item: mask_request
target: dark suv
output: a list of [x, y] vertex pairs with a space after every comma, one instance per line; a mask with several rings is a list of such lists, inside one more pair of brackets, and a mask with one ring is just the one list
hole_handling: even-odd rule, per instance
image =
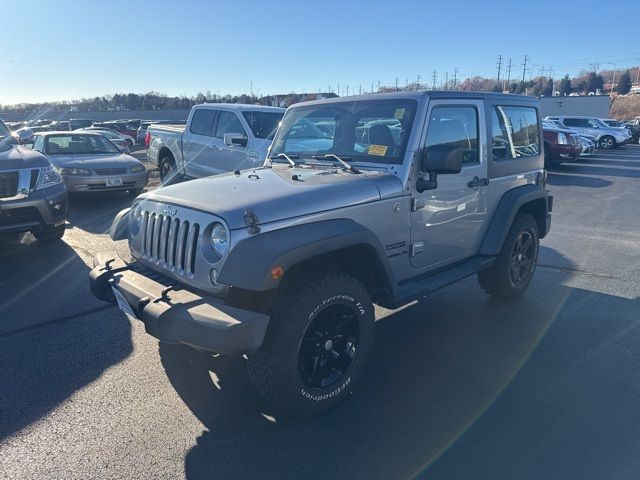
[[44, 155], [20, 145], [29, 141], [33, 134], [28, 130], [20, 130], [18, 138], [14, 137], [4, 123], [0, 119], [0, 238], [10, 238], [29, 230], [39, 240], [59, 240], [64, 234], [68, 210], [67, 191], [57, 170], [52, 166]]

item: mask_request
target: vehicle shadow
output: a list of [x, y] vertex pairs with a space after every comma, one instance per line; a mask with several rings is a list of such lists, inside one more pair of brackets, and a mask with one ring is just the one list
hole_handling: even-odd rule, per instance
[[134, 199], [129, 196], [127, 192], [102, 192], [80, 193], [70, 193], [69, 200], [69, 221], [72, 225], [91, 233], [102, 234], [108, 232], [114, 217], [121, 210], [130, 206]]
[[593, 188], [602, 188], [611, 185], [613, 182], [601, 178], [588, 176], [566, 174], [555, 171], [548, 171], [548, 183], [553, 186], [575, 186]]
[[100, 302], [90, 294], [87, 280], [89, 267], [65, 241], [46, 244], [12, 242], [4, 244], [0, 258], [0, 441], [41, 418], [74, 393], [96, 379], [108, 368], [124, 359], [132, 352], [131, 324], [110, 305]]
[[[609, 311], [621, 312], [627, 317], [615, 326], [622, 328], [631, 321], [637, 302], [562, 285], [573, 265], [569, 260], [553, 251], [543, 252], [549, 266], [539, 268], [528, 293], [517, 301], [502, 303], [485, 297], [474, 277], [436, 293], [424, 301], [393, 313], [378, 323], [374, 350], [370, 364], [352, 395], [332, 411], [313, 419], [295, 420], [275, 411], [255, 394], [248, 379], [242, 358], [213, 357], [186, 347], [160, 345], [160, 356], [167, 375], [179, 396], [206, 428], [185, 458], [185, 473], [188, 478], [406, 478], [421, 472], [468, 431], [509, 385], [524, 365], [533, 368], [531, 356], [549, 328], [560, 329], [563, 335], [570, 335], [577, 308], [588, 300], [595, 308], [581, 313], [587, 323], [598, 321]], [[561, 397], [563, 385], [540, 385], [554, 390]], [[591, 341], [607, 340], [599, 335]], [[560, 374], [567, 365], [560, 364]]]
[[607, 157], [594, 157], [590, 158], [580, 159], [581, 164], [597, 166], [614, 166], [625, 167], [640, 168], [640, 159], [636, 161], [630, 160], [623, 160], [615, 159]]
[[560, 173], [565, 172], [591, 175], [596, 176], [607, 176], [627, 178], [640, 178], [640, 168], [636, 169], [622, 168], [614, 168], [606, 166], [571, 164], [560, 164], [555, 167], [555, 172]]

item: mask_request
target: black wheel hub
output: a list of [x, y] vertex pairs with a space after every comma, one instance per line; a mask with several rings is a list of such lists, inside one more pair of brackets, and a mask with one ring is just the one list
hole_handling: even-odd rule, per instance
[[298, 356], [299, 368], [303, 380], [310, 388], [324, 388], [338, 381], [346, 372], [352, 364], [356, 354], [359, 341], [359, 324], [355, 312], [348, 306], [341, 304], [332, 304], [317, 312], [307, 327], [299, 346]]
[[535, 243], [532, 234], [526, 231], [520, 233], [514, 244], [511, 257], [510, 272], [510, 279], [515, 286], [526, 281], [532, 270], [535, 260]]

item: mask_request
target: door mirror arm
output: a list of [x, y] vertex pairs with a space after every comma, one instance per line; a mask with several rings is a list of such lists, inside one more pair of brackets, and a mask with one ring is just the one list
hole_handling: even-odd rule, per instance
[[437, 189], [437, 172], [428, 172], [428, 180], [423, 177], [419, 177], [416, 184], [416, 189], [418, 193], [422, 193], [427, 190]]

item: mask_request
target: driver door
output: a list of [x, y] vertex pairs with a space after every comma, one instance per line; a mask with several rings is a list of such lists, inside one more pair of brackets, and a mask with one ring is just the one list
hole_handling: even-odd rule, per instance
[[414, 185], [411, 219], [411, 264], [415, 268], [432, 270], [472, 256], [477, 252], [480, 234], [486, 221], [486, 216], [487, 151], [484, 108], [482, 101], [464, 100], [440, 100], [430, 102], [427, 130], [422, 142], [424, 148], [441, 144], [454, 145], [464, 148], [463, 170], [457, 174], [437, 175], [437, 188], [418, 193]]

